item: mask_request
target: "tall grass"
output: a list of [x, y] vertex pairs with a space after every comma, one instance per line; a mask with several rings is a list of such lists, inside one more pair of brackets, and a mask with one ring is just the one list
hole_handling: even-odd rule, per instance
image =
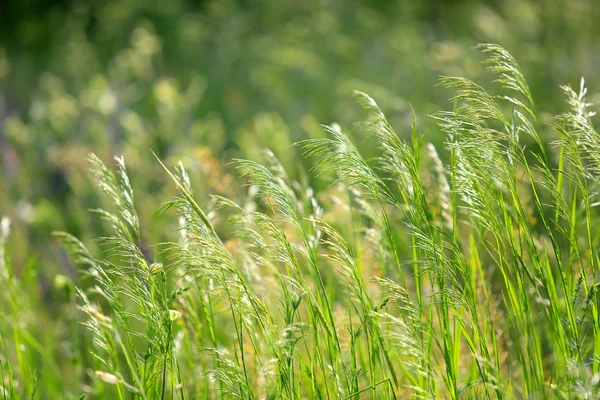
[[[89, 158], [92, 172], [108, 203], [94, 212], [111, 227], [110, 235], [96, 239], [105, 256], [95, 257], [80, 240], [67, 233], [55, 233], [85, 276], [70, 305], [71, 315], [78, 315], [94, 340], [71, 324], [75, 356], [63, 361], [77, 365], [78, 392], [66, 394], [108, 398], [242, 398], [246, 399], [471, 398], [595, 398], [600, 395], [600, 328], [598, 310], [597, 195], [600, 165], [600, 136], [593, 127], [583, 79], [578, 91], [563, 86], [569, 109], [554, 119], [551, 126], [558, 140], [548, 142], [548, 127], [542, 125], [525, 78], [511, 54], [497, 45], [481, 45], [488, 67], [505, 94], [498, 98], [466, 78], [442, 77], [440, 84], [454, 90], [453, 109], [433, 116], [446, 135], [446, 148], [436, 149], [421, 132], [413, 115], [411, 131], [398, 135], [372, 97], [358, 91], [355, 96], [369, 116], [351, 132], [335, 124], [324, 127], [328, 136], [296, 143], [314, 165], [314, 172], [333, 184], [320, 194], [303, 182], [290, 179], [274, 153], [265, 150], [262, 161], [234, 160], [247, 196], [239, 202], [218, 195], [202, 206], [195, 200], [191, 180], [181, 162], [173, 170], [160, 163], [179, 195], [158, 208], [174, 220], [173, 243], [156, 243], [154, 257], [146, 250], [124, 158], [116, 157], [114, 171], [93, 154]], [[61, 393], [56, 350], [33, 349], [24, 352], [22, 342], [37, 343], [18, 322], [28, 305], [4, 248], [10, 223], [4, 219], [0, 233], [0, 276], [4, 311], [0, 363], [4, 398]], [[364, 158], [354, 141], [373, 140], [379, 144], [379, 157], [374, 160]]]

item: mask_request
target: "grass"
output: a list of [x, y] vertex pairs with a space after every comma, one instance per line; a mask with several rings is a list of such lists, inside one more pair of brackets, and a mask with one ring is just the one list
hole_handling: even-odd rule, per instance
[[[335, 124], [323, 127], [328, 136], [296, 143], [321, 179], [332, 184], [318, 193], [302, 179], [292, 180], [273, 153], [265, 150], [262, 161], [233, 160], [244, 195], [240, 200], [218, 195], [199, 205], [183, 162], [171, 169], [157, 159], [179, 194], [156, 208], [172, 221], [171, 243], [156, 243], [149, 252], [123, 157], [115, 157], [113, 169], [93, 154], [88, 158], [104, 204], [92, 212], [110, 228], [108, 234], [95, 240], [100, 258], [73, 234], [54, 233], [80, 268], [77, 287], [64, 275], [54, 282], [64, 292], [67, 348], [50, 343], [30, 322], [35, 320], [35, 279], [13, 274], [7, 244], [10, 221], [2, 218], [0, 237], [1, 322], [0, 371], [3, 398], [172, 398], [317, 399], [482, 398], [594, 398], [600, 395], [600, 327], [598, 311], [598, 214], [596, 210], [600, 160], [600, 136], [593, 127], [583, 79], [578, 91], [563, 86], [569, 109], [553, 119], [552, 126], [559, 140], [548, 142], [525, 78], [513, 57], [498, 45], [481, 45], [488, 67], [505, 94], [495, 97], [476, 83], [461, 77], [442, 77], [440, 84], [454, 91], [453, 109], [432, 116], [446, 136], [446, 148], [435, 148], [421, 131], [414, 116], [410, 135], [398, 135], [372, 97], [357, 91], [356, 97], [368, 117], [349, 132]], [[379, 157], [366, 160], [355, 141], [376, 141]]]

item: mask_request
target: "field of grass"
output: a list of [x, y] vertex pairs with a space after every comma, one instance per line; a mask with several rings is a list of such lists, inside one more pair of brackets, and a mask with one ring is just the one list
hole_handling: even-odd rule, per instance
[[[50, 17], [45, 28], [58, 30], [44, 61], [9, 47], [0, 56], [0, 241], [0, 399], [591, 399], [600, 397], [600, 217], [600, 135], [593, 126], [594, 95], [584, 79], [573, 81], [573, 73], [588, 72], [594, 85], [594, 55], [581, 55], [593, 45], [595, 27], [584, 16], [595, 16], [590, 2], [510, 2], [501, 17], [488, 2], [442, 3], [441, 10], [471, 21], [469, 35], [435, 13], [423, 16], [433, 6], [426, 0], [389, 6], [389, 15], [358, 0], [354, 14], [340, 4], [283, 5], [273, 1], [251, 6], [224, 1], [184, 14], [185, 1], [173, 1], [171, 8], [131, 1], [109, 2], [92, 12], [75, 7], [60, 26]], [[582, 68], [574, 72], [561, 63], [560, 42], [569, 47]], [[495, 39], [525, 58], [524, 68], [503, 46], [485, 43], [469, 49], [474, 39]], [[425, 42], [422, 18], [436, 26], [434, 45]], [[564, 37], [552, 37], [548, 20], [563, 28]], [[570, 9], [571, 18], [559, 19], [560, 5]], [[549, 87], [558, 78], [578, 84]]]

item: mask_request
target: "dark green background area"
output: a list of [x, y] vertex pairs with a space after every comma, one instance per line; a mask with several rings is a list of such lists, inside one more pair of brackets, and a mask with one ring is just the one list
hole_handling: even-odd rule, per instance
[[[37, 85], [40, 72], [49, 71], [64, 79], [74, 91], [90, 74], [106, 72], [117, 53], [130, 44], [131, 34], [140, 24], [150, 25], [162, 44], [162, 51], [156, 62], [156, 74], [171, 76], [184, 84], [194, 75], [202, 75], [209, 81], [208, 94], [198, 112], [221, 112], [231, 129], [261, 111], [277, 111], [294, 121], [301, 112], [311, 112], [321, 120], [340, 118], [332, 101], [339, 98], [339, 83], [349, 79], [361, 79], [384, 87], [421, 108], [444, 101], [444, 96], [430, 89], [441, 72], [473, 72], [465, 66], [474, 56], [468, 49], [478, 42], [494, 41], [509, 49], [525, 70], [536, 97], [545, 105], [560, 107], [558, 84], [568, 83], [585, 74], [593, 88], [599, 29], [594, 22], [600, 14], [593, 1], [344, 1], [170, 1], [54, 1], [27, 0], [5, 2], [0, 18], [0, 40], [11, 66], [9, 75], [2, 80], [4, 92], [10, 94], [8, 110], [25, 112]], [[227, 89], [240, 92], [245, 101], [240, 109], [232, 110], [224, 99]], [[448, 48], [443, 44], [456, 46], [460, 52]]]

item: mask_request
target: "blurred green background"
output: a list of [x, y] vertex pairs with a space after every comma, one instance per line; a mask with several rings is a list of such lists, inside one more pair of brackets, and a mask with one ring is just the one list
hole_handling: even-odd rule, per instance
[[[403, 1], [375, 0], [232, 1], [148, 0], [67, 1], [17, 0], [3, 3], [0, 13], [0, 213], [13, 221], [9, 245], [13, 266], [25, 284], [38, 287], [39, 303], [30, 306], [47, 309], [48, 319], [61, 312], [59, 305], [64, 301], [53, 278], [58, 274], [77, 280], [75, 268], [51, 236], [51, 231], [65, 230], [88, 241], [108, 231], [88, 210], [102, 204], [88, 175], [85, 157], [91, 151], [107, 162], [114, 154], [124, 154], [136, 193], [144, 241], [149, 244], [169, 239], [176, 224], [152, 213], [160, 203], [171, 199], [174, 192], [149, 149], [171, 165], [181, 158], [191, 171], [198, 199], [204, 203], [209, 193], [224, 194], [236, 200], [244, 190], [228, 163], [234, 157], [256, 158], [261, 148], [272, 148], [295, 179], [308, 179], [307, 164], [290, 144], [297, 140], [324, 135], [319, 124], [337, 122], [349, 129], [364, 116], [352, 98], [352, 90], [366, 91], [378, 102], [400, 134], [409, 134], [410, 103], [416, 110], [421, 128], [443, 153], [443, 139], [429, 115], [451, 107], [450, 92], [435, 86], [440, 75], [464, 76], [481, 83], [489, 83], [479, 52], [471, 48], [481, 42], [494, 42], [508, 49], [522, 66], [543, 120], [565, 109], [560, 84], [578, 85], [581, 75], [587, 79], [592, 101], [598, 97], [600, 56], [600, 9], [594, 0]], [[358, 137], [359, 148], [370, 158], [376, 155], [370, 143]]]

